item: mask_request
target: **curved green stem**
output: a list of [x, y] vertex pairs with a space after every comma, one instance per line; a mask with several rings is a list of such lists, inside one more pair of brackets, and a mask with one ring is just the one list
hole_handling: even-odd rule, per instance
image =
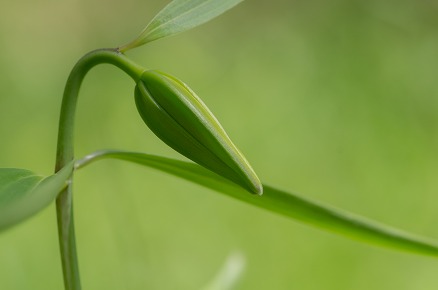
[[[108, 63], [117, 66], [133, 78], [137, 82], [145, 69], [132, 62], [116, 49], [100, 49], [91, 52], [82, 57], [73, 68], [70, 74], [65, 87], [62, 103], [59, 124], [56, 164], [55, 172], [59, 171], [74, 158], [73, 142], [75, 113], [79, 91], [83, 80], [88, 71], [95, 66], [102, 63]], [[81, 290], [80, 282], [74, 229], [72, 197], [72, 175], [69, 181], [69, 185], [60, 193], [56, 201], [56, 205], [58, 228], [58, 232], [65, 289], [68, 290]]]

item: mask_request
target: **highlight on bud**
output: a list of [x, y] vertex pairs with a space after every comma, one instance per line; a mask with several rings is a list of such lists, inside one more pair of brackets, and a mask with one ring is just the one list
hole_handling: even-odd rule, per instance
[[143, 120], [154, 133], [164, 142], [173, 149], [202, 166], [240, 185], [252, 193], [261, 195], [263, 191], [262, 184], [248, 162], [232, 142], [218, 121], [206, 106], [186, 84], [174, 77], [158, 71], [150, 70], [144, 72], [135, 89], [135, 99], [137, 108]]

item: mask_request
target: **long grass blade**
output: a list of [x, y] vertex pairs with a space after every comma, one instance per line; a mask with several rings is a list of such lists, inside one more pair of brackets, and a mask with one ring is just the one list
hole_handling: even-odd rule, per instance
[[196, 164], [147, 154], [121, 151], [101, 151], [92, 154], [77, 162], [75, 167], [80, 168], [94, 161], [105, 158], [114, 158], [128, 161], [160, 170], [206, 187], [242, 201], [289, 218], [360, 241], [376, 245], [425, 255], [438, 256], [438, 247], [436, 242], [353, 214], [307, 199], [295, 194], [264, 185], [264, 194], [260, 196], [250, 195], [243, 188]]

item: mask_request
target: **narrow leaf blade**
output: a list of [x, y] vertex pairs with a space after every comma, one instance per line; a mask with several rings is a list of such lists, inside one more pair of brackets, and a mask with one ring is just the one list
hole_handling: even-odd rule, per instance
[[288, 192], [264, 185], [264, 192], [263, 196], [248, 195], [244, 189], [208, 170], [196, 164], [147, 154], [119, 151], [103, 151], [90, 155], [77, 165], [81, 167], [93, 161], [105, 158], [114, 158], [128, 161], [160, 170], [201, 185], [245, 202], [298, 221], [357, 240], [377, 245], [425, 255], [438, 256], [438, 246], [436, 242], [399, 230], [329, 206], [318, 203]]
[[71, 175], [73, 168], [73, 162], [72, 162], [55, 174], [45, 178], [25, 169], [5, 168], [0, 168], [0, 231], [10, 227], [23, 221], [37, 213], [43, 209], [51, 203], [65, 186], [67, 181]]
[[167, 37], [190, 29], [209, 21], [230, 9], [244, 0], [174, 0], [162, 9], [152, 20], [135, 40], [119, 49], [123, 52], [160, 38]]
[[205, 290], [230, 290], [234, 289], [238, 281], [241, 277], [243, 273], [246, 264], [245, 257], [242, 252], [235, 252], [230, 254], [227, 259], [225, 263], [220, 270], [216, 275], [212, 281], [206, 286], [201, 289]]

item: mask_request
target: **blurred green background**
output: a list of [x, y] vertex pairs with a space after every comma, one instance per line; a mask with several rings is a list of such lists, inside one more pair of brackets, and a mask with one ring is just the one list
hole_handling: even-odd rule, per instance
[[[380, 1], [322, 0], [267, 1], [253, 0], [245, 2], [214, 21], [193, 30], [129, 52], [130, 57], [146, 67], [159, 69], [177, 76], [190, 85], [213, 111], [264, 182], [423, 235], [438, 238], [438, 153], [438, 2], [431, 0]], [[294, 222], [153, 170], [117, 161], [103, 161], [77, 173], [75, 179], [75, 216], [83, 289], [200, 289], [212, 279], [230, 252], [238, 250], [246, 256], [246, 269], [236, 289], [358, 290], [417, 289], [436, 289], [438, 260], [365, 245]], [[134, 38], [151, 18], [168, 1], [150, 0], [101, 1], [97, 0], [56, 1], [52, 0], [22, 1], [3, 0], [0, 15], [0, 166], [26, 168], [49, 175], [54, 165], [58, 113], [64, 84], [70, 70], [79, 57], [94, 48], [119, 46]], [[78, 111], [76, 142], [77, 157], [98, 149], [111, 148], [133, 150], [181, 158], [153, 135], [142, 122], [135, 109], [132, 81], [112, 66], [100, 66], [89, 74], [82, 89]], [[63, 289], [58, 249], [54, 206], [32, 219], [0, 235], [0, 289]]]

